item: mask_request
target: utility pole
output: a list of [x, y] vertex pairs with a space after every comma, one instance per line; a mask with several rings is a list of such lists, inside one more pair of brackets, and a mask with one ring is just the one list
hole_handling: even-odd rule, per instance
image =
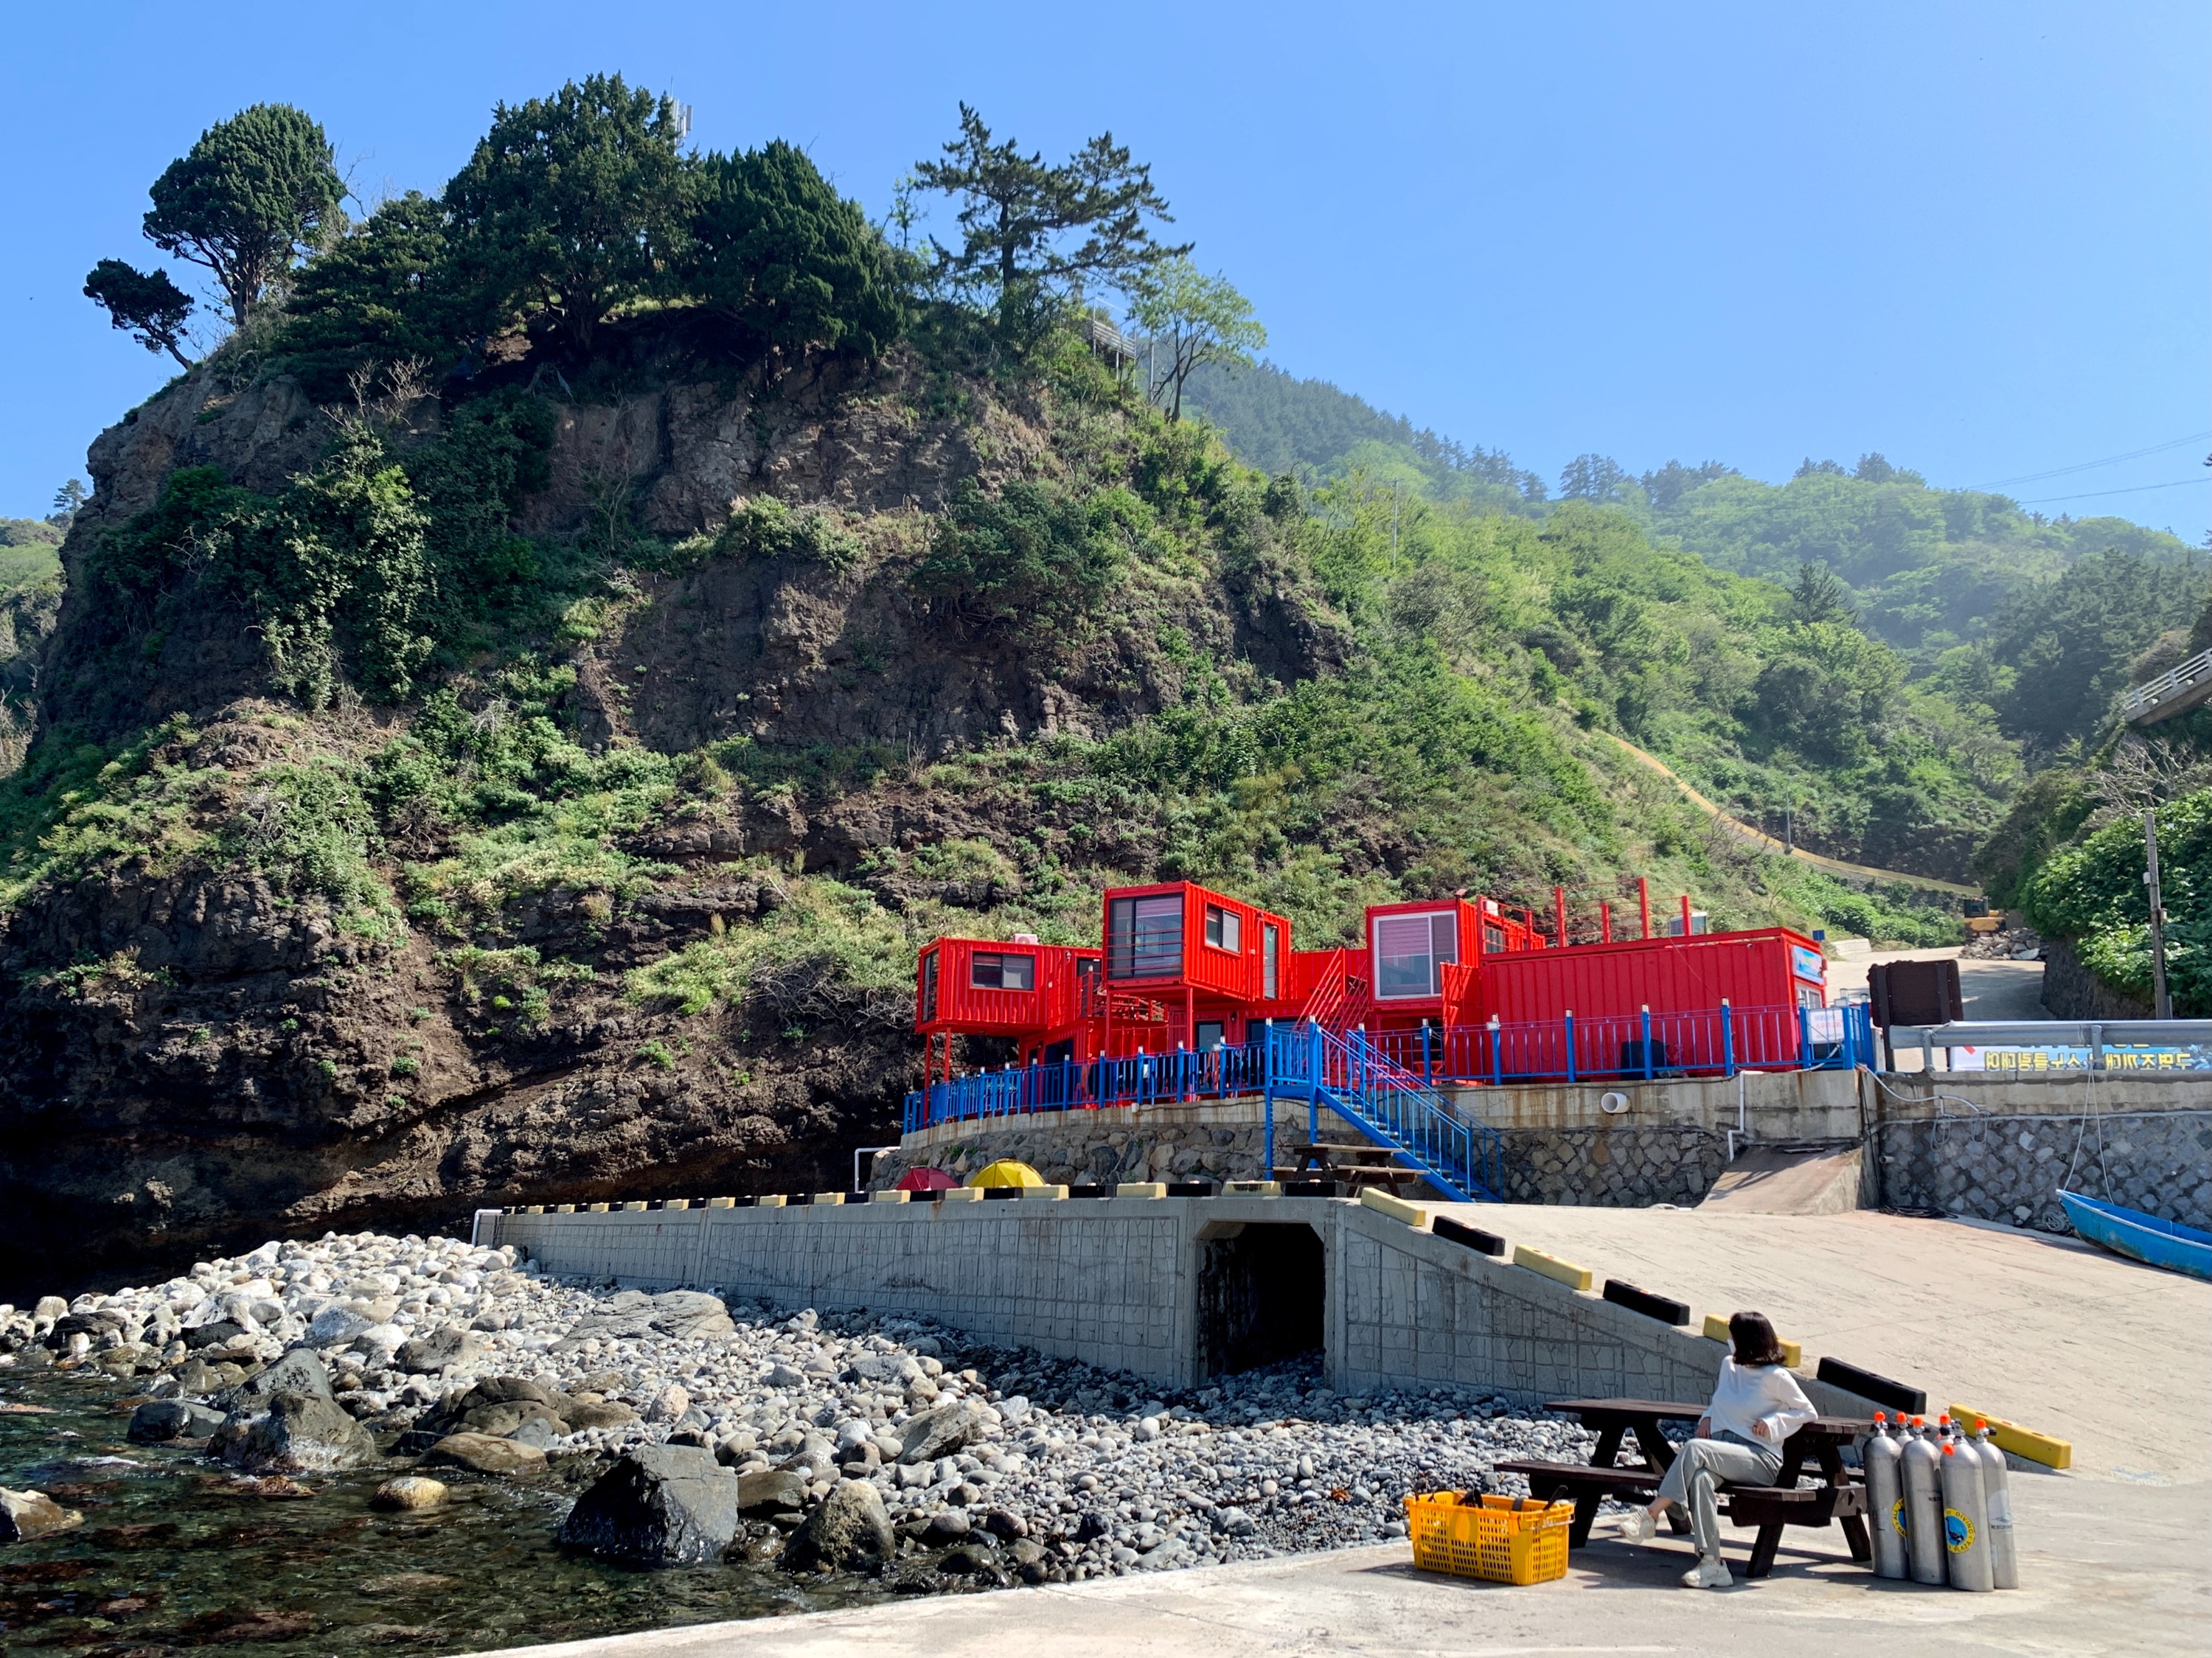
[[2167, 1021], [2172, 1017], [2171, 999], [2167, 982], [2154, 808], [2145, 813], [2147, 867], [2143, 877], [2148, 906], [2154, 998], [2154, 1018]]

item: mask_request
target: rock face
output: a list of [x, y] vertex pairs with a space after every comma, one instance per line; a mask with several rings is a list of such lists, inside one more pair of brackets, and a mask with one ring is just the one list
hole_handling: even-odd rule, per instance
[[[1006, 878], [915, 873], [914, 847], [999, 840], [1039, 827], [1022, 811], [892, 776], [798, 786], [716, 786], [603, 849], [637, 873], [616, 885], [556, 883], [507, 894], [477, 944], [561, 966], [548, 984], [477, 983], [428, 925], [366, 930], [229, 851], [270, 831], [271, 777], [326, 766], [356, 775], [416, 712], [306, 716], [273, 688], [261, 630], [199, 566], [176, 576], [155, 622], [103, 598], [89, 572], [104, 538], [154, 506], [173, 471], [202, 465], [265, 493], [313, 465], [331, 424], [288, 380], [230, 385], [219, 365], [195, 371], [100, 437], [89, 458], [95, 490], [63, 549], [70, 584], [40, 672], [40, 720], [57, 744], [125, 745], [175, 714], [192, 720], [130, 763], [197, 780], [163, 855], [115, 860], [96, 878], [38, 884], [0, 918], [0, 1207], [28, 1244], [0, 1258], [0, 1298], [187, 1260], [279, 1230], [426, 1230], [474, 1206], [824, 1187], [858, 1145], [891, 1141], [915, 1058], [905, 993], [855, 986], [831, 961], [811, 958], [757, 969], [743, 1006], [687, 1017], [631, 999], [626, 976], [722, 930], [771, 918], [790, 897], [769, 865], [866, 881], [890, 908], [927, 900], [988, 908], [1014, 895]], [[990, 486], [1060, 469], [1048, 416], [979, 385], [963, 415], [942, 415], [918, 366], [895, 360], [863, 385], [840, 370], [767, 396], [678, 367], [609, 404], [560, 401], [547, 477], [511, 527], [556, 537], [586, 531], [618, 477], [641, 527], [668, 539], [720, 530], [741, 501], [831, 513], [858, 549], [849, 562], [774, 553], [704, 556], [688, 569], [631, 571], [603, 629], [558, 644], [558, 723], [578, 743], [674, 755], [728, 738], [769, 750], [939, 755], [1048, 733], [1101, 737], [1228, 672], [1242, 683], [1306, 677], [1342, 654], [1324, 611], [1262, 552], [1149, 593], [1143, 624], [1072, 630], [975, 627], [937, 613], [909, 580], [928, 547], [927, 520], [969, 477]], [[380, 880], [452, 855], [455, 837], [431, 817], [380, 824], [372, 860]], [[1153, 855], [1073, 806], [1054, 828], [1135, 869]], [[398, 449], [435, 439], [447, 414], [430, 398], [392, 417]]]
[[695, 1446], [645, 1445], [634, 1448], [583, 1495], [560, 1528], [562, 1544], [605, 1557], [653, 1565], [703, 1563], [719, 1558], [735, 1534], [739, 1515], [739, 1479], [717, 1463], [710, 1452]]
[[878, 1569], [895, 1554], [896, 1539], [882, 1497], [870, 1483], [848, 1480], [841, 1482], [793, 1533], [782, 1557], [787, 1568], [799, 1570], [818, 1569], [855, 1570]]
[[269, 1400], [267, 1412], [247, 1426], [243, 1436], [224, 1447], [224, 1461], [249, 1473], [319, 1473], [362, 1466], [377, 1456], [376, 1442], [368, 1430], [327, 1398], [306, 1394], [279, 1393]]
[[82, 1513], [64, 1508], [42, 1492], [0, 1490], [0, 1545], [30, 1540], [76, 1527], [82, 1523]]

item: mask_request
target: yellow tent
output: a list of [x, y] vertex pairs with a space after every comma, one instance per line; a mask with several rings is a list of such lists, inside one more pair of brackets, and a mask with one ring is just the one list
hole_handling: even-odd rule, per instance
[[1037, 1172], [1026, 1163], [1009, 1159], [1000, 1159], [988, 1165], [970, 1177], [966, 1184], [974, 1187], [1036, 1187], [1045, 1184]]

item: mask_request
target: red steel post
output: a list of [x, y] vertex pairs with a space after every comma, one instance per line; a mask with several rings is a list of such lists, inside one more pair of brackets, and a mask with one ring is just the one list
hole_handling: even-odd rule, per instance
[[1651, 935], [1651, 923], [1648, 880], [1644, 878], [1638, 877], [1638, 881], [1640, 920], [1640, 938], [1648, 939]]

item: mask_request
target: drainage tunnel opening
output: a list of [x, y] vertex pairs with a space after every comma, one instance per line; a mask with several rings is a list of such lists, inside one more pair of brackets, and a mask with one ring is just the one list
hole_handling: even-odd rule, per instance
[[1322, 1241], [1311, 1227], [1303, 1224], [1252, 1224], [1230, 1236], [1201, 1241], [1198, 1285], [1198, 1371], [1204, 1377], [1255, 1369], [1323, 1347], [1324, 1266]]

